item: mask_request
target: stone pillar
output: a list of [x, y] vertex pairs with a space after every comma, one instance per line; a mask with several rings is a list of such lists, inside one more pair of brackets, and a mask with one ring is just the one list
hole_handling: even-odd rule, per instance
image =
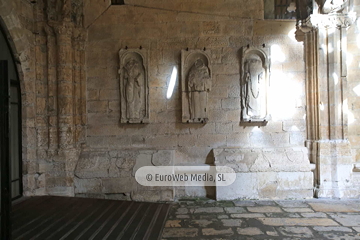
[[[346, 63], [347, 41], [346, 33], [348, 28], [355, 21], [355, 13], [349, 13], [346, 8], [342, 11], [332, 12], [325, 14], [314, 12], [305, 20], [299, 22], [299, 26], [305, 33], [306, 88], [307, 100], [307, 145], [310, 151], [310, 161], [315, 164], [315, 197], [331, 197], [335, 198], [352, 197], [354, 193], [351, 188], [352, 171], [354, 166], [354, 162], [351, 152], [350, 144], [347, 138], [347, 113], [348, 109], [347, 102], [347, 67]], [[314, 8], [317, 12], [319, 8]]]
[[59, 135], [59, 145], [60, 149], [66, 149], [73, 148], [74, 139], [73, 138], [73, 127], [74, 123], [73, 116], [73, 64], [72, 37], [72, 28], [66, 22], [61, 25], [55, 27], [55, 31], [57, 40], [57, 63], [58, 99], [58, 105]]
[[57, 61], [56, 40], [54, 31], [52, 27], [45, 25], [45, 30], [47, 37], [47, 64], [48, 70], [47, 68], [48, 86], [48, 113], [49, 135], [49, 150], [48, 152], [49, 156], [53, 156], [57, 153], [58, 145], [58, 123], [57, 108], [58, 110], [57, 101], [57, 70], [56, 72]]

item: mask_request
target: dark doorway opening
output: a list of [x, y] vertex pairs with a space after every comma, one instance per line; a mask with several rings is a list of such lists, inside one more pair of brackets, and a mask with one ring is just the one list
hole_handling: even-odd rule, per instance
[[21, 95], [19, 79], [13, 53], [11, 49], [5, 33], [0, 25], [0, 163], [1, 168], [0, 171], [1, 175], [0, 179], [1, 191], [1, 239], [11, 239], [11, 202], [16, 199], [22, 197], [22, 145], [21, 141], [22, 137], [21, 128]]

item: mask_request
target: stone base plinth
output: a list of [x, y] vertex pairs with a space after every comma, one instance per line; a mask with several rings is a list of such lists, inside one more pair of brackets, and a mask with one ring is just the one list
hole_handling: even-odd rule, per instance
[[225, 187], [216, 187], [216, 200], [222, 200], [245, 199], [307, 199], [313, 197], [313, 193], [314, 179], [306, 148], [301, 147], [297, 148], [283, 148], [261, 149], [240, 149], [236, 148], [218, 149], [214, 149], [215, 166], [226, 166], [234, 169], [237, 177], [235, 181], [232, 185]]
[[144, 166], [172, 166], [174, 162], [174, 150], [143, 150], [131, 149], [126, 150], [83, 151], [76, 166], [74, 183], [75, 191], [75, 196], [84, 197], [102, 198], [120, 200], [127, 200], [153, 202], [162, 201], [174, 201], [174, 187], [149, 187], [140, 185], [135, 179], [135, 174], [138, 169]]
[[355, 171], [354, 173], [354, 159], [351, 152], [351, 146], [349, 140], [324, 140], [318, 141], [311, 142], [314, 147], [311, 149], [317, 149], [318, 155], [316, 166], [316, 176], [317, 185], [315, 193], [315, 196], [321, 198], [357, 198], [359, 195], [359, 187], [357, 183], [357, 176]]

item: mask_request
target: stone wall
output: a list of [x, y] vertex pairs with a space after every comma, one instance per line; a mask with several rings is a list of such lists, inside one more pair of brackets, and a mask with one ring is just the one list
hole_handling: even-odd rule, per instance
[[[295, 26], [295, 21], [263, 21], [262, 0], [258, 5], [250, 1], [228, 1], [219, 9], [220, 2], [214, 1], [210, 3], [198, 0], [186, 5], [183, 1], [125, 1], [130, 5], [118, 6], [111, 6], [106, 10], [89, 26], [86, 56], [87, 94], [87, 131], [85, 152], [101, 153], [110, 156], [112, 151], [129, 151], [138, 154], [144, 149], [157, 150], [175, 150], [174, 164], [188, 165], [199, 164], [214, 164], [213, 148], [235, 148], [249, 151], [263, 149], [273, 151], [296, 148], [306, 151], [304, 147], [305, 137], [305, 109], [303, 45], [295, 41], [293, 30]], [[266, 127], [245, 127], [240, 125], [240, 48], [249, 45], [261, 48], [263, 44], [268, 47], [278, 45], [273, 51], [271, 66], [271, 73], [269, 103], [272, 118]], [[205, 124], [182, 124], [180, 75], [178, 78], [173, 95], [170, 99], [166, 98], [171, 73], [174, 66], [180, 69], [181, 59], [181, 49], [208, 49], [212, 62], [212, 89], [209, 94], [209, 108], [208, 113], [209, 121]], [[120, 124], [119, 61], [118, 50], [127, 48], [131, 49], [140, 47], [149, 51], [149, 78], [150, 124]], [[175, 188], [175, 197], [205, 196], [208, 191]], [[107, 197], [103, 191], [86, 190], [83, 186], [75, 184], [75, 192], [83, 196], [89, 193]], [[298, 194], [297, 198], [311, 198], [312, 178], [305, 180], [306, 194]], [[300, 164], [307, 167], [299, 172], [306, 172], [312, 176], [309, 160], [305, 155]], [[257, 198], [274, 198], [273, 192], [268, 194], [264, 193]], [[274, 159], [278, 164], [282, 164], [281, 155], [276, 155]], [[295, 196], [283, 194], [281, 198], [291, 198]], [[270, 172], [277, 171], [269, 168]]]

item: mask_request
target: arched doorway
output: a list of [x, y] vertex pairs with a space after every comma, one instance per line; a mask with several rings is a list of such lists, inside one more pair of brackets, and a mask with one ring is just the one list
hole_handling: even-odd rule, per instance
[[[1, 229], [10, 228], [10, 215], [11, 201], [16, 199], [22, 196], [22, 180], [21, 137], [21, 98], [19, 78], [18, 75], [12, 52], [7, 41], [5, 33], [0, 26], [0, 137], [1, 183]], [[5, 236], [2, 230], [2, 238]]]

